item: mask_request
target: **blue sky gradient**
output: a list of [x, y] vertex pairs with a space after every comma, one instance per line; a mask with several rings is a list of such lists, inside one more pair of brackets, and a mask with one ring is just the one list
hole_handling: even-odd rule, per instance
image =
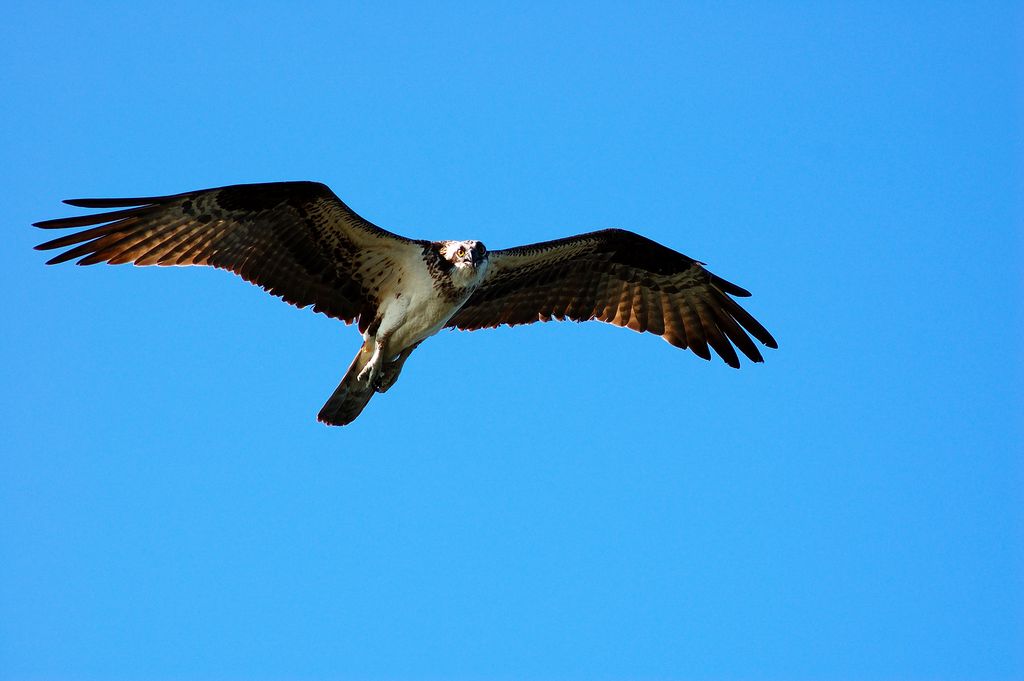
[[[220, 4], [16, 3], [0, 26], [0, 151], [5, 174], [0, 428], [0, 677], [7, 679], [431, 678], [640, 679], [1011, 679], [1024, 677], [1024, 545], [1022, 231], [1024, 227], [1024, 14], [1019, 3], [555, 4]], [[365, 218], [414, 238], [479, 238], [493, 249], [612, 226], [636, 230], [695, 258], [755, 294], [744, 303], [775, 335], [782, 347], [738, 371], [608, 324], [551, 324], [469, 333], [444, 332], [419, 348], [392, 392], [376, 398], [353, 426], [330, 430], [314, 420], [360, 343], [356, 330], [279, 301], [225, 273], [202, 268], [44, 267], [32, 221], [75, 214], [60, 198], [172, 193], [235, 182], [323, 180]]]

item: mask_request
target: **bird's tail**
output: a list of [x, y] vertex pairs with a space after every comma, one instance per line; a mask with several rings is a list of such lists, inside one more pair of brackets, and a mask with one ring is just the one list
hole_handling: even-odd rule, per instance
[[347, 425], [357, 418], [374, 394], [375, 390], [371, 381], [360, 381], [357, 376], [369, 362], [372, 356], [372, 346], [364, 345], [357, 354], [340, 383], [318, 414], [318, 420], [324, 424], [340, 426]]

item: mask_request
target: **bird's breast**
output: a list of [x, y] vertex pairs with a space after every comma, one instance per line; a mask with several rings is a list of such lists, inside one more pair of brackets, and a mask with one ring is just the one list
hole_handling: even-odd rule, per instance
[[397, 355], [405, 349], [438, 332], [461, 307], [479, 284], [483, 274], [470, 268], [470, 276], [465, 279], [468, 285], [459, 285], [459, 279], [449, 278], [446, 285], [438, 286], [438, 280], [428, 272], [411, 274], [404, 279], [403, 283], [382, 300], [378, 314], [382, 321], [375, 333], [377, 337], [388, 336], [386, 353], [390, 356]]

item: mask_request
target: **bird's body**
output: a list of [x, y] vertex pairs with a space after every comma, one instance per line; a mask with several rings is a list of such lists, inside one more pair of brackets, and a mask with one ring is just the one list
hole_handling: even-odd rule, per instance
[[364, 342], [340, 384], [318, 415], [321, 422], [342, 426], [355, 419], [375, 392], [384, 392], [394, 384], [407, 358], [422, 341], [446, 327], [473, 329], [556, 319], [598, 320], [656, 334], [707, 359], [709, 345], [731, 366], [740, 366], [733, 345], [755, 363], [763, 360], [747, 332], [769, 347], [777, 347], [771, 335], [729, 296], [750, 293], [708, 272], [698, 262], [632, 232], [612, 229], [500, 251], [489, 251], [478, 241], [416, 241], [388, 232], [362, 219], [323, 185], [309, 181], [227, 186], [170, 196], [128, 199], [77, 199], [66, 203], [87, 208], [119, 208], [112, 212], [39, 222], [39, 228], [91, 227], [39, 245], [39, 250], [75, 246], [48, 261], [52, 264], [78, 258], [78, 264], [205, 265], [230, 270], [289, 302], [358, 325]]
[[[486, 255], [477, 263], [472, 262], [477, 242], [442, 242], [426, 248], [423, 258], [412, 258], [400, 264], [382, 284], [382, 289], [394, 289], [396, 293], [382, 296], [376, 316], [378, 320], [363, 332], [363, 345], [338, 387], [319, 414], [320, 421], [330, 424], [345, 425], [355, 419], [375, 392], [385, 392], [395, 383], [406, 359], [422, 341], [440, 331], [477, 288], [486, 271], [487, 263]], [[435, 245], [440, 246], [436, 254], [458, 253], [460, 249], [469, 255], [450, 268], [447, 279], [438, 279], [431, 268], [431, 253]]]

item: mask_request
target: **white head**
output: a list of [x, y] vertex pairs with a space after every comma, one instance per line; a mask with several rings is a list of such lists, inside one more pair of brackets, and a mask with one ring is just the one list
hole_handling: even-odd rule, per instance
[[462, 286], [472, 285], [478, 282], [483, 275], [488, 261], [487, 250], [481, 242], [472, 240], [464, 241], [447, 241], [437, 242], [439, 255], [450, 267], [449, 273], [455, 283]]

